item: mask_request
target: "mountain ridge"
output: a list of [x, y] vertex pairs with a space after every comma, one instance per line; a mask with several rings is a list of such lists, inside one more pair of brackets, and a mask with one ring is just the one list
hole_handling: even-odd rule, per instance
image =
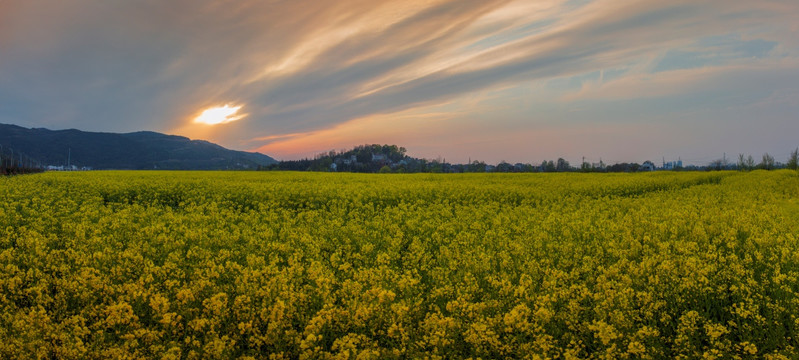
[[0, 144], [6, 156], [11, 151], [22, 153], [27, 157], [35, 159], [43, 165], [72, 165], [97, 169], [139, 170], [146, 169], [197, 170], [254, 169], [276, 163], [275, 159], [260, 153], [231, 150], [205, 140], [195, 140], [179, 135], [172, 135], [149, 131], [139, 131], [127, 133], [92, 132], [75, 129], [53, 130], [45, 128], [28, 128], [11, 124], [0, 124]]

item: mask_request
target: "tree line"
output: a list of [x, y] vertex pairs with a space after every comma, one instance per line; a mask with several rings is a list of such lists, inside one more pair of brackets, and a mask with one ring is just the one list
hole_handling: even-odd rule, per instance
[[463, 164], [448, 163], [445, 159], [422, 159], [408, 156], [405, 148], [394, 145], [367, 144], [358, 146], [350, 150], [332, 151], [318, 154], [312, 158], [282, 161], [268, 166], [258, 167], [262, 170], [341, 172], [374, 173], [427, 173], [516, 172], [633, 172], [657, 170], [692, 171], [735, 170], [747, 171], [757, 169], [771, 170], [781, 168], [797, 169], [799, 154], [799, 148], [792, 152], [786, 164], [779, 163], [768, 153], [763, 155], [761, 161], [757, 162], [751, 155], [740, 154], [737, 163], [729, 163], [726, 158], [712, 161], [706, 166], [690, 165], [683, 167], [681, 162], [677, 165], [658, 168], [653, 162], [648, 160], [641, 163], [629, 163], [625, 162], [608, 165], [601, 160], [597, 163], [590, 163], [583, 160], [579, 166], [574, 166], [564, 159], [543, 161], [539, 164], [523, 163], [511, 163], [502, 161], [495, 165], [476, 160]]
[[[735, 166], [737, 170], [745, 171], [749, 171], [757, 169], [767, 170], [771, 170], [779, 168], [785, 168], [793, 170], [797, 170], [799, 167], [799, 148], [792, 151], [786, 164], [781, 164], [775, 161], [774, 157], [767, 153], [763, 155], [760, 162], [756, 163], [755, 159], [750, 155], [746, 156], [743, 154], [738, 154], [738, 160]], [[724, 166], [716, 160], [712, 163], [715, 168]]]

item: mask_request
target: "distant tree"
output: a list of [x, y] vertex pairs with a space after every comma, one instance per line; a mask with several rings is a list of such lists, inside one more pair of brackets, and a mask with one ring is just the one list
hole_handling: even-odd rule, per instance
[[746, 160], [746, 166], [747, 170], [753, 170], [755, 167], [756, 166], [754, 158], [753, 159], [752, 155], [748, 155], [748, 156]]
[[589, 172], [593, 170], [592, 165], [584, 160], [583, 161], [581, 165], [581, 171], [585, 172]]
[[309, 165], [308, 170], [313, 171], [331, 171], [331, 164], [333, 163], [331, 158], [325, 156], [314, 161]]
[[432, 160], [434, 161], [429, 162], [427, 166], [427, 172], [436, 173], [442, 173], [443, 171], [443, 167], [441, 162], [437, 160]]
[[622, 172], [629, 171], [627, 167], [628, 163], [619, 164], [621, 163], [617, 163], [607, 167], [608, 172]]
[[748, 170], [746, 167], [746, 161], [745, 157], [743, 153], [738, 154], [737, 169], [740, 171], [744, 171]]
[[471, 172], [485, 172], [486, 167], [486, 163], [476, 160], [473, 161], [473, 162], [468, 165], [466, 171]]
[[792, 152], [789, 158], [787, 165], [786, 165], [788, 169], [795, 170], [799, 169], [799, 147]]
[[542, 163], [543, 171], [546, 172], [555, 172], [557, 169], [555, 163], [551, 160], [549, 161], [544, 161], [546, 162]]
[[390, 167], [386, 165], [384, 165], [379, 169], [379, 173], [383, 174], [386, 173], [391, 173], [392, 171]]
[[565, 171], [569, 171], [571, 169], [570, 166], [569, 162], [562, 158], [558, 158], [556, 168], [557, 171], [561, 172]]
[[762, 158], [762, 160], [759, 166], [761, 169], [770, 170], [774, 169], [775, 163], [774, 157], [767, 153], [765, 153]]
[[608, 172], [636, 172], [639, 170], [640, 166], [638, 163], [617, 163], [606, 168]]
[[711, 161], [707, 168], [709, 170], [722, 170], [724, 167], [724, 160], [720, 159], [716, 159], [716, 160]]
[[505, 162], [503, 159], [497, 166], [495, 171], [498, 172], [511, 172], [513, 169], [513, 165], [510, 165], [512, 164]]

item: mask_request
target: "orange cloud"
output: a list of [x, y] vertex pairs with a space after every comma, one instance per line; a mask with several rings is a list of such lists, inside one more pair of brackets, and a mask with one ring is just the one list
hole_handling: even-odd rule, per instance
[[393, 114], [380, 114], [352, 120], [326, 129], [304, 133], [296, 133], [255, 138], [251, 141], [268, 143], [252, 150], [273, 155], [278, 158], [311, 157], [316, 154], [334, 149], [347, 149], [359, 144], [376, 143], [406, 144], [411, 142], [416, 143], [421, 139], [430, 140], [443, 133], [450, 131], [452, 123], [446, 120], [451, 120], [457, 115], [452, 113], [435, 113], [416, 110], [407, 111]]

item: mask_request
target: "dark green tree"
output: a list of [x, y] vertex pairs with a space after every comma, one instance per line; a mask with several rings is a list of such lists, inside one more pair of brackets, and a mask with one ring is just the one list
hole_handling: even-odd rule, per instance
[[560, 172], [569, 171], [571, 168], [569, 162], [562, 158], [558, 158], [556, 168], [556, 170]]
[[513, 169], [513, 165], [510, 164], [505, 161], [501, 161], [497, 166], [496, 168], [496, 172], [511, 172]]
[[544, 171], [547, 172], [554, 172], [558, 169], [557, 168], [552, 160], [545, 162], [544, 167]]
[[745, 157], [743, 153], [738, 154], [737, 169], [740, 171], [745, 171], [749, 170], [746, 166], [746, 161]]
[[775, 161], [773, 157], [770, 154], [766, 153], [762, 156], [762, 160], [758, 167], [765, 170], [770, 170], [774, 169], [775, 165]]
[[792, 152], [786, 165], [788, 169], [795, 170], [799, 169], [799, 147]]

